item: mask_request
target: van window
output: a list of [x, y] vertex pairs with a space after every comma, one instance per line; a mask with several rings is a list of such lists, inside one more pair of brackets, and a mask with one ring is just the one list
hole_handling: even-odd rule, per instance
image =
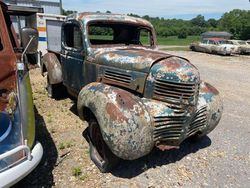
[[202, 42], [203, 44], [207, 44], [208, 40], [205, 40], [205, 38]]
[[74, 24], [69, 24], [64, 27], [64, 44], [68, 47], [78, 49], [82, 49], [83, 44], [82, 37], [82, 33], [79, 27], [80, 26], [78, 26]]
[[216, 44], [214, 41], [210, 40], [209, 39], [208, 44]]

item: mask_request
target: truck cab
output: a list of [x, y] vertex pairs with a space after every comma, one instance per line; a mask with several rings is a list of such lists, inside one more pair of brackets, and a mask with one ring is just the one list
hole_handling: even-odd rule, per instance
[[198, 69], [187, 59], [162, 52], [157, 50], [157, 43], [155, 31], [151, 23], [145, 20], [124, 15], [95, 13], [81, 13], [68, 18], [62, 26], [62, 44], [60, 52], [49, 52], [43, 56], [42, 73], [47, 76], [49, 96], [54, 97], [61, 92], [62, 87], [66, 88], [69, 93], [77, 98], [77, 107], [80, 118], [87, 121], [89, 125], [83, 134], [90, 144], [90, 155], [92, 160], [102, 172], [110, 171], [117, 163], [119, 159], [132, 160], [139, 158], [149, 153], [155, 146], [163, 150], [178, 148], [183, 141], [190, 137], [200, 138], [213, 130], [219, 122], [222, 114], [222, 105], [219, 93], [213, 86], [201, 80]]

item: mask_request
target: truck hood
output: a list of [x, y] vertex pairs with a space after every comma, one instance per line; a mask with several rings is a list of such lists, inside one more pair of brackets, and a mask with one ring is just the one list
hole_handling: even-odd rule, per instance
[[133, 48], [129, 48], [131, 49], [120, 49], [109, 51], [99, 52], [95, 54], [95, 63], [121, 69], [137, 71], [147, 73], [149, 73], [151, 68], [153, 64], [162, 60], [167, 59], [171, 57], [175, 57], [175, 56], [162, 52], [151, 50], [139, 49]]

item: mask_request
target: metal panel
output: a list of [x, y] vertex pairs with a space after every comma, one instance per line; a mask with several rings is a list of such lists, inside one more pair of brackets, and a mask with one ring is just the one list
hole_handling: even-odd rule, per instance
[[61, 27], [63, 22], [62, 21], [54, 20], [46, 20], [47, 35], [47, 39], [48, 49], [54, 51], [61, 51]]

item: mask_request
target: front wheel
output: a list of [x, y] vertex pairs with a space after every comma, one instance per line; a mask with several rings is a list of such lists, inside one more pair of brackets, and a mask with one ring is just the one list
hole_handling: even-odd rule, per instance
[[89, 128], [90, 143], [89, 141], [90, 147], [90, 155], [92, 160], [102, 173], [108, 172], [114, 168], [118, 164], [120, 159], [111, 152], [111, 151], [103, 139], [99, 125], [96, 119], [91, 119], [89, 122]]

